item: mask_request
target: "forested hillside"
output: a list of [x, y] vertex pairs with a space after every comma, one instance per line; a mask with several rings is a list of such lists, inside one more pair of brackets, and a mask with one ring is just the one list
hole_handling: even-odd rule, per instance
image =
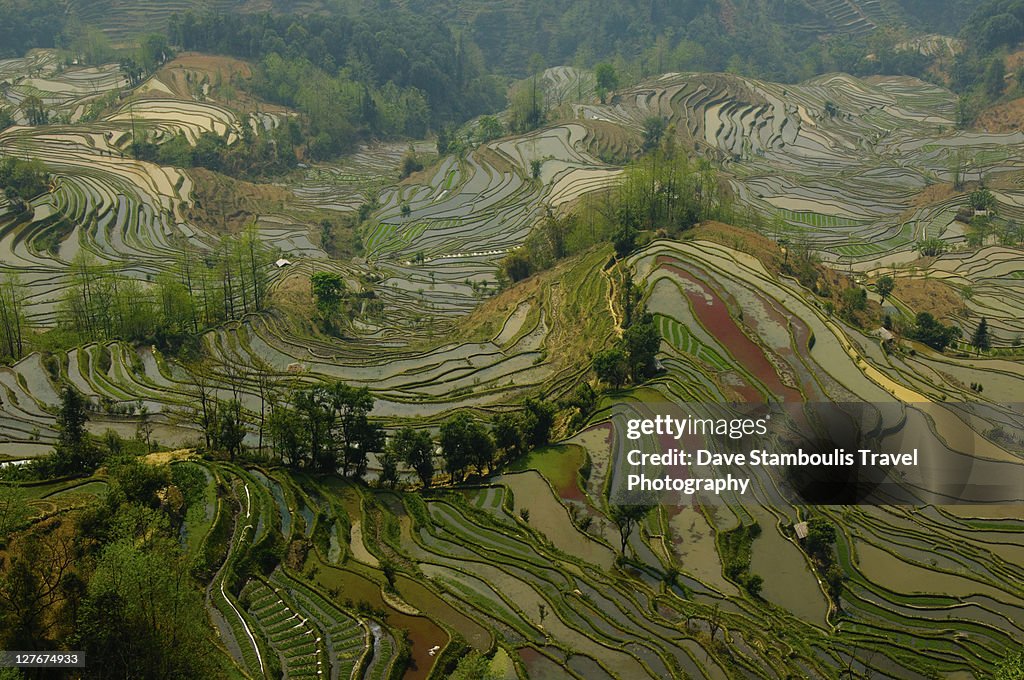
[[[439, 32], [440, 27], [479, 49], [485, 69], [507, 77], [523, 77], [538, 67], [565, 64], [590, 67], [601, 61], [616, 61], [620, 71], [641, 76], [673, 70], [722, 71], [792, 82], [833, 70], [924, 75], [927, 65], [922, 59], [886, 59], [904, 39], [923, 32], [962, 35], [987, 50], [1004, 44], [1020, 32], [1014, 1], [1000, 0], [980, 4], [967, 0], [685, 0], [677, 3], [669, 0], [557, 0], [548, 3], [535, 0], [408, 0], [382, 3], [375, 0], [173, 0], [158, 3], [151, 0], [48, 0], [39, 3], [0, 0], [0, 56], [18, 56], [31, 47], [69, 47], [92, 26], [117, 45], [151, 32], [169, 33], [184, 45], [258, 59], [274, 51], [284, 56], [290, 43], [305, 40], [301, 52], [327, 71], [344, 66], [353, 49], [367, 69], [374, 69], [381, 85], [400, 60], [417, 61], [405, 43], [412, 41], [418, 53], [426, 42], [439, 46], [454, 39]], [[431, 59], [440, 73], [398, 73], [395, 82], [399, 85], [421, 75], [439, 90], [449, 88], [458, 64]], [[378, 17], [381, 26], [358, 26], [365, 17]], [[366, 49], [383, 32], [382, 45]], [[203, 30], [190, 37], [189, 25]], [[287, 33], [293, 22], [301, 29]], [[333, 62], [321, 64], [328, 53]]]

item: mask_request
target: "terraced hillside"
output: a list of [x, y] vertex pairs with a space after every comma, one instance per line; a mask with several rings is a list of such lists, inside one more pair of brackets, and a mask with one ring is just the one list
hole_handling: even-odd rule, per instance
[[[305, 166], [274, 187], [287, 197], [253, 217], [255, 232], [290, 263], [266, 268], [273, 308], [217, 325], [201, 337], [207, 362], [188, 365], [115, 339], [29, 356], [0, 371], [0, 452], [21, 458], [53, 447], [59, 387], [71, 384], [94, 404], [90, 427], [132, 433], [143, 418], [161, 442], [201, 440], [192, 417], [200, 381], [215, 396], [240, 399], [253, 447], [267, 383], [310, 386], [335, 378], [370, 390], [381, 423], [432, 428], [456, 410], [487, 416], [510, 410], [531, 394], [558, 400], [589, 379], [589, 357], [616, 338], [620, 277], [631, 278], [661, 332], [659, 376], [633, 390], [608, 392], [579, 433], [470, 485], [418, 492], [404, 467], [399, 490], [386, 490], [285, 468], [266, 458], [263, 465], [197, 459], [172, 463], [194, 467], [206, 482], [201, 502], [187, 512], [180, 542], [209, 580], [204, 603], [225, 655], [248, 677], [436, 678], [469, 649], [496, 652], [493, 666], [509, 678], [986, 677], [1024, 634], [1023, 518], [1017, 508], [808, 506], [774, 476], [759, 475], [746, 502], [662, 504], [622, 540], [610, 504], [624, 422], [664, 403], [891, 402], [951, 445], [993, 461], [1019, 465], [1021, 414], [1013, 405], [1024, 391], [1024, 371], [1009, 350], [1021, 332], [1023, 251], [1011, 244], [969, 248], [956, 213], [970, 200], [953, 179], [990, 179], [998, 216], [1020, 219], [1022, 136], [955, 131], [952, 94], [919, 81], [828, 76], [790, 87], [720, 74], [669, 74], [600, 103], [577, 104], [574, 117], [524, 135], [502, 137], [443, 159], [399, 182], [397, 167], [408, 145], [375, 144], [340, 162]], [[41, 328], [57, 327], [78, 252], [145, 286], [163, 277], [184, 277], [187, 257], [209, 257], [224, 237], [222, 225], [196, 222], [197, 173], [129, 158], [134, 124], [158, 143], [181, 133], [190, 144], [206, 131], [237, 145], [246, 126], [259, 134], [286, 112], [252, 114], [175, 89], [164, 70], [100, 119], [0, 131], [0, 153], [45, 160], [53, 185], [22, 211], [0, 203], [0, 265], [21, 278], [29, 321]], [[656, 238], [623, 259], [601, 245], [498, 293], [498, 264], [548, 212], [570, 209], [580, 197], [614, 184], [623, 169], [600, 160], [635, 152], [651, 115], [667, 118], [678, 146], [715, 160], [738, 202], [775, 225], [760, 235], [717, 224], [702, 224], [681, 241]], [[798, 243], [863, 276], [894, 273], [897, 286], [886, 304], [908, 316], [950, 291], [955, 304], [947, 317], [967, 327], [986, 316], [998, 354], [937, 353], [909, 340], [899, 352], [841, 319], [823, 298], [780, 272]], [[310, 275], [337, 272], [349, 289], [368, 292], [337, 338], [310, 323]], [[33, 520], [77, 510], [108, 487], [102, 476], [30, 487]], [[318, 217], [360, 214], [358, 258], [328, 258]], [[835, 530], [833, 561], [827, 570], [794, 535], [793, 525], [809, 518]], [[572, 88], [572, 70], [555, 68], [544, 76], [549, 96]], [[954, 247], [945, 255], [921, 260], [912, 247], [930, 237]], [[0, 66], [16, 80], [48, 58], [38, 55]], [[61, 78], [105, 81], [111, 68]], [[82, 105], [73, 97], [53, 97], [60, 112]], [[279, 555], [266, 570], [252, 568], [267, 553]], [[371, 483], [382, 466], [370, 460]]]
[[[372, 197], [376, 207], [362, 236], [364, 257], [361, 264], [327, 261], [312, 224], [301, 222], [292, 211], [260, 215], [257, 227], [263, 241], [295, 261], [293, 267], [269, 273], [285, 289], [318, 269], [332, 269], [352, 281], [371, 274], [385, 314], [363, 318], [349, 342], [298, 335], [285, 317], [254, 318], [210, 334], [205, 343], [218, 362], [250, 364], [257, 355], [282, 377], [297, 365], [311, 377], [341, 377], [379, 389], [381, 415], [434, 417], [460, 404], [480, 406], [510, 402], [525, 389], [566, 385], [582, 370], [545, 350], [552, 323], [565, 312], [556, 306], [565, 295], [561, 286], [527, 304], [514, 322], [472, 342], [443, 341], [455, 322], [478, 303], [478, 294], [497, 291], [495, 262], [523, 241], [545, 204], [559, 205], [613, 181], [618, 173], [587, 153], [588, 127], [573, 125], [538, 132], [526, 138], [499, 140], [459, 158], [446, 159], [417, 184], [386, 185], [405, 147], [374, 147], [337, 166], [317, 166], [294, 178], [291, 186], [296, 210], [352, 211]], [[148, 281], [176, 268], [182, 247], [200, 253], [214, 251], [219, 237], [188, 221], [193, 205], [193, 180], [186, 171], [123, 157], [134, 125], [143, 125], [156, 142], [181, 133], [192, 143], [203, 132], [215, 132], [233, 143], [245, 122], [255, 120], [213, 103], [176, 99], [158, 78], [141, 87], [138, 95], [103, 120], [81, 125], [11, 128], [0, 139], [4, 152], [26, 158], [43, 156], [55, 178], [52, 191], [33, 202], [33, 211], [5, 218], [5, 265], [32, 283], [30, 321], [44, 327], [56, 324], [56, 306], [70, 282], [69, 263], [82, 252], [128, 276]], [[165, 406], [153, 404], [150, 412], [162, 420], [187, 400], [188, 376], [154, 361], [145, 370], [126, 348], [121, 366], [110, 368], [124, 378], [78, 376], [77, 366], [92, 363], [77, 356], [61, 361], [87, 395], [124, 404], [165, 394]], [[40, 238], [54, 229], [65, 230], [57, 247], [39, 247]], [[53, 388], [24, 396], [28, 403], [52, 402]], [[587, 286], [603, 286], [599, 273], [582, 271]], [[39, 370], [36, 358], [13, 369], [18, 374]], [[530, 179], [532, 160], [542, 160], [540, 181]], [[60, 374], [39, 375], [39, 381], [59, 381]], [[48, 427], [39, 434], [46, 442]]]
[[72, 122], [77, 122], [86, 112], [89, 104], [104, 95], [126, 85], [126, 79], [115, 63], [99, 67], [80, 68], [64, 71], [55, 52], [51, 50], [34, 50], [23, 58], [0, 60], [0, 83], [5, 85], [2, 96], [16, 122], [27, 123], [24, 105], [27, 97], [36, 96], [53, 117], [65, 117]]
[[827, 32], [830, 28], [835, 32], [857, 36], [872, 32], [884, 20], [888, 18], [879, 0], [819, 0], [806, 3], [817, 10], [828, 19], [828, 23], [819, 29], [823, 32]]
[[[626, 397], [608, 401], [583, 432], [557, 447], [534, 454], [485, 484], [425, 493], [375, 490], [289, 471], [192, 460], [173, 464], [200, 467], [206, 480], [205, 503], [188, 512], [181, 539], [196, 560], [214, 573], [205, 601], [226, 653], [251, 677], [321, 677], [383, 678], [391, 675], [400, 648], [407, 644], [413, 665], [398, 668], [404, 678], [424, 678], [467, 646], [508, 658], [509, 677], [650, 678], [679, 677], [839, 677], [851, 668], [880, 677], [984, 677], [1021, 636], [1022, 580], [1018, 559], [1023, 519], [1011, 509], [805, 506], [794, 502], [784, 487], [759, 478], [753, 501], [724, 505], [665, 505], [648, 516], [628, 540], [628, 562], [617, 561], [618, 532], [606, 518], [615, 431], [658, 400], [706, 403], [766, 393], [792, 399], [900, 398], [914, 411], [930, 400], [945, 416], [933, 412], [937, 425], [948, 425], [957, 408], [942, 406], [941, 396], [957, 394], [955, 385], [926, 380], [924, 367], [915, 368], [916, 384], [903, 366], [817, 309], [792, 282], [775, 279], [754, 256], [700, 237], [688, 243], [657, 241], [629, 258], [665, 331], [664, 376]], [[810, 515], [837, 526], [836, 557], [842, 580], [838, 591], [824, 587], [790, 527]], [[81, 505], [106, 488], [100, 477], [36, 488], [30, 504], [37, 516]], [[258, 545], [284, 540], [290, 558], [267, 575], [245, 567]], [[979, 405], [993, 424], [1019, 420], [994, 395]], [[744, 573], [733, 572], [732, 537], [753, 536]], [[745, 572], [764, 578], [758, 595], [750, 595], [740, 578]]]
[[[839, 74], [823, 76], [802, 84], [785, 86], [718, 74], [671, 74], [618, 95], [610, 106], [582, 105], [576, 108], [579, 116], [639, 130], [645, 118], [656, 115], [671, 120], [695, 147], [718, 158], [731, 176], [730, 180], [737, 197], [767, 214], [780, 214], [786, 223], [785, 236], [806, 241], [835, 260], [863, 261], [862, 267], [908, 260], [912, 243], [932, 236], [959, 242], [965, 225], [954, 220], [958, 209], [966, 205], [967, 194], [949, 189], [935, 200], [935, 190], [959, 180], [974, 183], [1020, 172], [1022, 135], [954, 131], [955, 97], [946, 90], [908, 78], [874, 78], [866, 81]], [[1010, 185], [999, 196], [998, 212], [1010, 219], [1019, 219], [1017, 188]]]
[[[609, 105], [577, 104], [577, 119], [523, 136], [495, 140], [462, 156], [444, 159], [415, 181], [390, 184], [404, 146], [368, 148], [341, 164], [311, 167], [291, 180], [292, 204], [279, 213], [259, 215], [258, 233], [295, 263], [272, 274], [277, 285], [288, 290], [316, 269], [335, 270], [352, 282], [369, 275], [384, 314], [365, 315], [342, 342], [299, 334], [285, 315], [253, 318], [211, 333], [204, 343], [223, 366], [261, 359], [282, 377], [297, 367], [311, 377], [342, 377], [374, 388], [382, 415], [434, 418], [460, 405], [487, 408], [509, 403], [528, 389], [561, 390], [580, 372], [549, 351], [565, 287], [523, 305], [507, 324], [472, 342], [446, 342], [446, 334], [496, 286], [495, 263], [523, 240], [546, 206], [558, 208], [614, 181], [620, 170], [599, 160], [600, 155], [620, 155], [636, 148], [644, 119], [654, 114], [671, 120], [679, 137], [720, 162], [738, 199], [771, 217], [780, 216], [768, 237], [806, 243], [840, 265], [915, 281], [925, 274], [912, 266], [914, 244], [931, 236], [962, 244], [964, 225], [954, 218], [968, 197], [949, 189], [931, 201], [929, 192], [950, 182], [959, 158], [967, 178], [1013, 176], [1020, 166], [1020, 135], [988, 135], [952, 130], [953, 100], [947, 91], [907, 79], [858, 80], [838, 74], [791, 87], [722, 75], [679, 75], [619, 93]], [[122, 158], [134, 120], [158, 141], [180, 132], [190, 141], [209, 130], [233, 139], [253, 119], [214, 102], [183, 100], [157, 78], [107, 119], [86, 124], [11, 129], [0, 135], [3, 151], [26, 157], [45, 157], [56, 178], [53, 191], [35, 200], [33, 213], [8, 218], [3, 242], [7, 266], [31, 284], [31, 320], [44, 327], [55, 323], [55, 304], [68, 282], [68, 264], [80, 251], [143, 280], [173, 270], [183, 247], [210, 252], [218, 237], [189, 222], [193, 181], [185, 171]], [[933, 267], [953, 294], [968, 285], [973, 294], [955, 311], [965, 323], [986, 315], [999, 344], [1011, 344], [1023, 329], [1010, 301], [1018, 300], [1017, 249], [994, 246], [975, 255], [951, 253]], [[78, 381], [88, 394], [118, 403], [165, 400], [166, 408], [152, 407], [168, 425], [188, 390], [189, 376], [125, 349], [121, 366]], [[353, 264], [326, 260], [313, 226], [303, 222], [295, 210], [354, 211], [366, 202], [374, 206], [362, 230], [363, 258]], [[56, 374], [39, 374], [39, 360], [31, 357], [12, 369], [13, 394], [21, 393], [20, 381], [52, 385], [24, 401], [52, 407]], [[1017, 219], [1022, 195], [1009, 178], [995, 194], [1000, 214]], [[572, 78], [572, 71], [552, 69], [544, 82], [555, 97]], [[67, 232], [55, 249], [39, 248], [40, 239], [57, 227]], [[581, 265], [579, 274], [596, 291], [604, 284]], [[985, 263], [995, 258], [1006, 275], [987, 276]], [[95, 365], [74, 356], [61, 365]], [[966, 256], [977, 258], [978, 267], [958, 266]], [[534, 160], [541, 161], [538, 180], [531, 179]]]
[[270, 8], [260, 3], [251, 3], [247, 0], [175, 0], [156, 2], [141, 0], [67, 0], [67, 12], [85, 24], [101, 28], [112, 41], [118, 42], [128, 40], [155, 31], [165, 30], [171, 16], [176, 13], [212, 11], [222, 12], [245, 11], [251, 4], [253, 10], [265, 10]]

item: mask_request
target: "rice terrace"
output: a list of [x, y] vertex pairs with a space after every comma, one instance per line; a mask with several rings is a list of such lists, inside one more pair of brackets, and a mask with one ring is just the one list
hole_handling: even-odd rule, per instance
[[854, 0], [519, 1], [0, 0], [0, 568], [0, 677], [433, 679], [856, 678], [1024, 680], [1024, 1]]

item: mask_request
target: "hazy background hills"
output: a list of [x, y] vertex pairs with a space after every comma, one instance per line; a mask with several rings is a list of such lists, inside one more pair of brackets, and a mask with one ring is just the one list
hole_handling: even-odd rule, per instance
[[[69, 23], [98, 27], [114, 42], [126, 40], [140, 33], [165, 30], [172, 15], [193, 12], [243, 13], [394, 12], [408, 11], [444, 20], [454, 30], [463, 32], [481, 48], [489, 66], [518, 76], [526, 72], [531, 55], [540, 54], [547, 64], [580, 62], [617, 55], [638, 56], [661, 38], [661, 49], [677, 48], [681, 41], [691, 41], [703, 47], [711, 66], [727, 67], [730, 56], [742, 54], [747, 62], [781, 70], [765, 52], [801, 52], [823, 38], [866, 36], [879, 26], [892, 25], [956, 35], [978, 3], [968, 0], [663, 0], [374, 0], [0, 0], [0, 38], [0, 50], [17, 53], [24, 44], [40, 44], [39, 33], [52, 26], [54, 15]], [[984, 6], [1015, 4], [997, 1]]]

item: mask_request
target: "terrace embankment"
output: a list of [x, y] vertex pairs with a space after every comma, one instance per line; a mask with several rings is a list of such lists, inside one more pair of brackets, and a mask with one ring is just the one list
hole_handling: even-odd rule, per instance
[[196, 224], [214, 233], [235, 233], [252, 223], [260, 215], [281, 212], [292, 196], [287, 190], [275, 185], [253, 183], [236, 179], [199, 167], [187, 171], [193, 180], [192, 196], [194, 200], [187, 217]]

